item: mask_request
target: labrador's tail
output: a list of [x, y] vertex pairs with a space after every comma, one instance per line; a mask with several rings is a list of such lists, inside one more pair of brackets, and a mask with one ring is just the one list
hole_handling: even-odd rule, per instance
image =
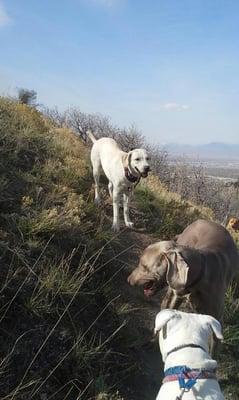
[[87, 132], [86, 132], [88, 137], [89, 137], [92, 142], [95, 143], [97, 140], [95, 136], [94, 135], [91, 130], [87, 130]]

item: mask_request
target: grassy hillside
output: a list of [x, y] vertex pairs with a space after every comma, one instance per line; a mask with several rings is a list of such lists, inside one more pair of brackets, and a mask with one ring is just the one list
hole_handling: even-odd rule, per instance
[[[0, 150], [1, 154], [0, 171], [0, 249], [1, 253], [0, 288], [0, 316], [1, 372], [0, 399], [68, 399], [127, 400], [153, 398], [160, 384], [160, 352], [147, 347], [152, 335], [152, 324], [159, 305], [144, 301], [141, 294], [127, 285], [126, 277], [138, 260], [138, 256], [142, 249], [153, 240], [171, 237], [180, 232], [186, 225], [200, 216], [213, 218], [212, 212], [181, 200], [179, 196], [168, 192], [154, 176], [137, 187], [132, 213], [139, 229], [135, 232], [123, 229], [119, 235], [113, 235], [110, 229], [112, 211], [104, 185], [103, 190], [105, 202], [98, 210], [93, 203], [93, 188], [88, 149], [70, 130], [56, 128], [35, 109], [0, 97]], [[225, 353], [229, 364], [223, 364], [225, 358], [222, 353], [224, 386], [230, 393], [232, 371], [238, 357], [234, 350], [238, 347], [237, 315], [238, 304], [232, 289], [227, 298], [227, 320]], [[156, 358], [153, 366], [147, 354]]]

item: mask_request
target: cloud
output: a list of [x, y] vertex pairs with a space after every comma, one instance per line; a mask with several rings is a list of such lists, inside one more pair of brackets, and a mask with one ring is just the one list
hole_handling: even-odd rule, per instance
[[191, 108], [190, 107], [190, 106], [186, 104], [180, 104], [172, 102], [173, 103], [166, 103], [161, 107], [164, 108], [165, 110], [172, 111], [185, 111]]
[[8, 25], [11, 23], [11, 19], [7, 13], [2, 3], [0, 3], [0, 28]]

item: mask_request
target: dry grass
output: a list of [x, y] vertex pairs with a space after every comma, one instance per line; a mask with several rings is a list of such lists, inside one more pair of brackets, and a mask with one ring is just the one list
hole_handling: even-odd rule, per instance
[[[0, 316], [1, 372], [0, 399], [63, 399], [132, 400], [135, 389], [132, 379], [126, 380], [129, 374], [143, 376], [142, 367], [138, 362], [135, 345], [140, 352], [140, 334], [135, 337], [136, 329], [124, 328], [125, 321], [134, 318], [135, 312], [140, 306], [142, 312], [147, 312], [141, 305], [122, 300], [115, 292], [116, 285], [123, 272], [122, 262], [118, 261], [128, 246], [118, 236], [114, 237], [109, 229], [108, 206], [96, 209], [93, 203], [92, 180], [87, 147], [70, 130], [54, 128], [51, 123], [33, 108], [0, 97], [0, 186], [0, 245], [1, 255]], [[187, 224], [200, 216], [213, 219], [212, 211], [184, 201], [177, 195], [169, 192], [153, 175], [137, 188], [135, 201], [146, 230], [161, 238], [171, 237], [182, 230]], [[237, 304], [234, 291], [228, 292], [226, 342], [230, 349], [238, 345], [237, 324]]]
[[196, 206], [190, 202], [181, 199], [180, 195], [168, 191], [166, 187], [161, 183], [158, 177], [150, 176], [147, 180], [142, 182], [138, 187], [136, 191], [136, 203], [138, 208], [144, 212], [145, 224], [148, 232], [150, 232], [161, 239], [171, 238], [182, 231], [186, 226], [198, 218], [202, 218], [213, 219], [213, 213], [209, 208]]
[[[0, 314], [1, 324], [1, 345], [3, 360], [1, 367], [3, 382], [0, 386], [0, 397], [12, 399], [36, 398], [40, 395], [49, 398], [88, 398], [99, 394], [98, 389], [93, 377], [98, 376], [104, 384], [104, 392], [114, 382], [108, 378], [108, 370], [115, 357], [113, 349], [119, 337], [122, 323], [117, 317], [112, 305], [115, 295], [108, 290], [101, 290], [99, 284], [104, 287], [99, 270], [105, 261], [102, 257], [103, 252], [108, 254], [107, 245], [110, 234], [102, 228], [105, 214], [99, 215], [91, 200], [92, 181], [87, 157], [88, 151], [81, 141], [71, 132], [65, 129], [56, 129], [35, 109], [1, 98], [0, 102], [1, 134], [0, 150], [2, 155], [1, 164], [1, 221], [0, 244], [2, 251]], [[103, 275], [107, 281], [111, 277]], [[61, 384], [64, 375], [64, 385]], [[119, 373], [117, 379], [123, 374]]]

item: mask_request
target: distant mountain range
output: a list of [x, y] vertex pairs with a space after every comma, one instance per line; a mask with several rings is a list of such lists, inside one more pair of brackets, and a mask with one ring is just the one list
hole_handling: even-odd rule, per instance
[[235, 160], [239, 160], [239, 144], [232, 144], [216, 142], [206, 144], [198, 145], [179, 144], [177, 143], [169, 143], [163, 147], [168, 151], [169, 155], [174, 156], [186, 156], [192, 159], [224, 159], [229, 160], [231, 159]]

